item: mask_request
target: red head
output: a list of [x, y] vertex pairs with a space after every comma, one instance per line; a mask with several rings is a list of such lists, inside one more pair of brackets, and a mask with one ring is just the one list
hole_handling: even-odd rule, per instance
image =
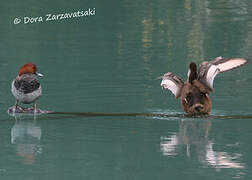
[[38, 72], [37, 73], [37, 68], [35, 64], [31, 63], [27, 63], [23, 65], [20, 69], [18, 75], [20, 76], [24, 74], [30, 73], [31, 74], [35, 74], [39, 76], [44, 76]]

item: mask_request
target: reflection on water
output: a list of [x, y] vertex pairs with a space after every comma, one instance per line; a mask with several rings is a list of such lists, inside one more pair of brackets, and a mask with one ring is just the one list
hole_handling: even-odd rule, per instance
[[228, 152], [218, 152], [213, 150], [213, 143], [211, 142], [208, 143], [206, 147], [206, 153], [205, 157], [206, 163], [213, 166], [217, 168], [244, 168], [244, 165], [241, 163], [237, 162], [242, 155], [243, 154], [238, 153], [232, 154], [234, 155], [229, 155]]
[[[252, 39], [251, 0], [195, 0], [173, 1], [124, 1], [67, 1], [61, 2], [57, 0], [50, 3], [33, 3], [29, 1], [3, 1], [1, 28], [2, 37], [0, 46], [1, 56], [0, 72], [1, 108], [4, 111], [14, 102], [9, 90], [10, 83], [21, 63], [33, 60], [48, 76], [42, 79], [45, 92], [39, 102], [40, 106], [58, 111], [89, 112], [152, 112], [173, 114], [182, 113], [179, 101], [175, 101], [170, 92], [163, 92], [156, 78], [169, 71], [176, 73], [185, 78], [189, 62], [194, 61], [198, 63], [218, 56], [251, 58]], [[218, 120], [204, 121], [200, 119], [192, 122], [179, 120], [169, 121], [160, 118], [126, 117], [94, 117], [90, 118], [78, 117], [62, 121], [57, 115], [50, 123], [45, 122], [52, 117], [47, 117], [38, 124], [29, 117], [20, 117], [13, 126], [14, 121], [1, 122], [1, 156], [0, 173], [2, 179], [36, 179], [33, 175], [40, 176], [46, 174], [49, 179], [102, 179], [127, 179], [127, 174], [132, 179], [168, 179], [203, 179], [231, 179], [230, 174], [240, 171], [249, 171], [251, 143], [251, 121], [242, 120], [215, 122]], [[212, 95], [214, 115], [251, 114], [252, 64], [219, 78], [215, 81], [216, 93]], [[97, 8], [97, 14], [92, 19], [88, 18], [83, 21], [76, 19], [46, 23], [38, 23], [13, 25], [12, 20], [17, 16], [41, 16], [47, 13], [62, 13], [90, 6]], [[50, 151], [41, 146], [42, 127], [49, 130], [50, 138], [43, 131], [43, 143]], [[15, 166], [22, 159], [21, 163], [32, 164], [28, 166]], [[6, 119], [2, 112], [0, 120]], [[218, 169], [225, 173], [214, 173]], [[234, 83], [233, 79], [243, 81]], [[13, 147], [16, 155], [13, 156]], [[6, 169], [6, 173], [1, 171]], [[237, 140], [240, 144], [236, 145]]]
[[[191, 158], [195, 154], [202, 165], [209, 166], [209, 165], [217, 169], [224, 168], [236, 168], [241, 169], [245, 168], [244, 164], [239, 162], [241, 158], [242, 154], [238, 153], [224, 152], [220, 152], [214, 149], [214, 142], [209, 139], [209, 135], [211, 127], [211, 121], [207, 120], [201, 121], [181, 121], [179, 127], [179, 131], [169, 136], [162, 136], [160, 146], [163, 155], [171, 156], [175, 156], [179, 154], [183, 154], [185, 150], [187, 158]], [[185, 149], [184, 147], [185, 144]], [[230, 145], [225, 145], [228, 146]]]
[[22, 116], [18, 116], [20, 117], [15, 117], [16, 121], [15, 125], [12, 127], [11, 132], [11, 143], [16, 145], [17, 151], [17, 155], [23, 158], [23, 162], [26, 164], [31, 164], [34, 162], [36, 155], [42, 153], [42, 149], [40, 145], [40, 141], [42, 133], [40, 128], [37, 123], [36, 125], [36, 120], [31, 120], [22, 118]]

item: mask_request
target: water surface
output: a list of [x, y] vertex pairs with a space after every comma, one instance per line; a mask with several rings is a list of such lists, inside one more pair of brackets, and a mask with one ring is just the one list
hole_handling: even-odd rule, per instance
[[[2, 179], [102, 179], [227, 179], [252, 179], [250, 167], [252, 163], [250, 155], [251, 150], [252, 126], [251, 119], [166, 118], [144, 117], [89, 117], [61, 115], [50, 115], [13, 117], [6, 113], [8, 108], [15, 103], [10, 91], [10, 84], [22, 64], [29, 61], [36, 63], [40, 72], [45, 75], [41, 80], [44, 95], [38, 100], [38, 106], [42, 109], [66, 112], [107, 112], [130, 113], [136, 112], [178, 114], [183, 112], [179, 103], [170, 92], [163, 91], [160, 87], [160, 81], [156, 78], [168, 71], [175, 72], [185, 80], [188, 64], [192, 61], [199, 63], [204, 60], [210, 60], [218, 56], [250, 58], [252, 45], [251, 2], [246, 0], [232, 1], [186, 0], [178, 2], [172, 1], [117, 1], [113, 0], [108, 2], [96, 0], [92, 1], [53, 1], [35, 2], [26, 0], [22, 1], [3, 2], [1, 8], [1, 35], [0, 51], [1, 55], [0, 68], [0, 107], [1, 111], [0, 120], [1, 148], [0, 175]], [[212, 115], [242, 115], [251, 114], [252, 66], [250, 65], [219, 75], [214, 82], [215, 92], [211, 95], [213, 103]], [[94, 16], [74, 18], [47, 22], [13, 24], [15, 18], [44, 16], [49, 13], [55, 14], [72, 12], [94, 8], [96, 12]]]

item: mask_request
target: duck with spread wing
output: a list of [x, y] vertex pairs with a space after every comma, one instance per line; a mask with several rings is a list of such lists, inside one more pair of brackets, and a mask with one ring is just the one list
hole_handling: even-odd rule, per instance
[[224, 72], [229, 71], [247, 64], [249, 61], [248, 59], [240, 58], [226, 58], [218, 57], [210, 61], [206, 61], [201, 63], [197, 72], [197, 63], [191, 62], [189, 66], [188, 77], [187, 82], [185, 82], [179, 77], [176, 74], [169, 72], [165, 74], [161, 77], [162, 81], [161, 80], [161, 85], [164, 89], [168, 89], [174, 94], [176, 98], [180, 98], [181, 104], [185, 112], [190, 115], [195, 115], [210, 114], [212, 107], [212, 103], [209, 94], [214, 91], [213, 84], [214, 79], [216, 75]]

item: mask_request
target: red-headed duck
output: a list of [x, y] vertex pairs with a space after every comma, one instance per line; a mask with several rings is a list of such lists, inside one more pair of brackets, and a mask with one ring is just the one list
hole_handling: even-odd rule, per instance
[[12, 93], [16, 99], [16, 102], [14, 108], [15, 108], [14, 113], [18, 107], [22, 112], [23, 108], [17, 105], [19, 104], [17, 103], [22, 102], [24, 104], [28, 104], [33, 103], [33, 111], [37, 113], [36, 100], [42, 95], [42, 91], [40, 83], [36, 76], [38, 76], [42, 77], [43, 75], [37, 71], [37, 68], [35, 64], [31, 63], [25, 63], [20, 69], [17, 77], [12, 81], [12, 85], [11, 90]]

